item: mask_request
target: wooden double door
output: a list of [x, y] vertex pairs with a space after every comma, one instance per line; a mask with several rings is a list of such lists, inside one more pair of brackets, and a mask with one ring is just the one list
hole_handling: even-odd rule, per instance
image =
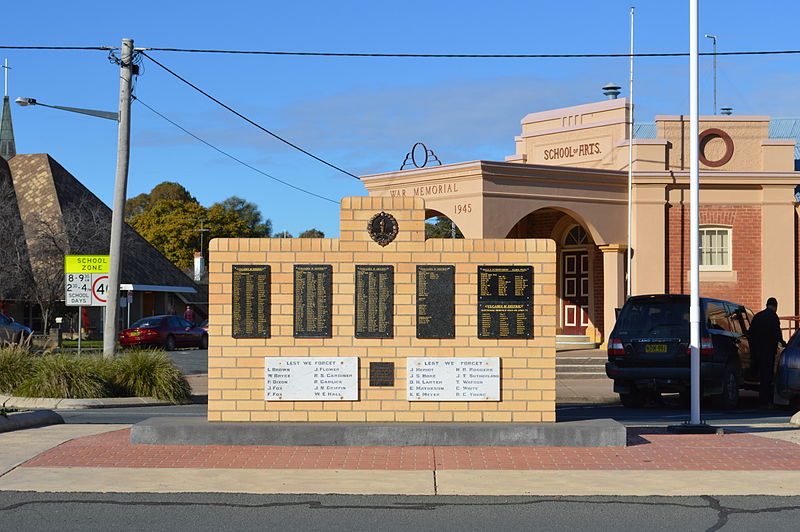
[[584, 335], [587, 327], [590, 323], [589, 318], [589, 256], [587, 250], [566, 250], [562, 252], [561, 285], [562, 316], [561, 322], [563, 334], [572, 335]]

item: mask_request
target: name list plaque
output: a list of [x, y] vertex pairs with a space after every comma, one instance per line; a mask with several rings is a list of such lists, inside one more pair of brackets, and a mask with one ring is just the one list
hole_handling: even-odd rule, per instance
[[394, 267], [390, 265], [355, 265], [355, 338], [393, 338], [393, 317]]
[[455, 338], [455, 302], [455, 265], [417, 265], [416, 306], [417, 319], [416, 332], [417, 338]]
[[327, 338], [332, 336], [332, 265], [311, 265], [299, 264], [294, 266], [294, 338]]
[[237, 338], [270, 338], [270, 310], [269, 305], [270, 265], [233, 265], [232, 272], [232, 337]]
[[533, 270], [532, 266], [478, 266], [478, 338], [504, 339], [525, 338], [532, 338], [532, 284]]
[[359, 397], [358, 382], [358, 357], [265, 357], [265, 400], [270, 401], [357, 401]]
[[407, 362], [407, 401], [500, 401], [500, 357], [477, 358], [473, 357], [408, 357]]

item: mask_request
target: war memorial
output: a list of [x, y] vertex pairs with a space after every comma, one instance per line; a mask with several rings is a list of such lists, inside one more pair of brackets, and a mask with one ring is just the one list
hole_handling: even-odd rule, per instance
[[349, 445], [625, 445], [625, 427], [611, 420], [555, 424], [556, 245], [551, 239], [425, 239], [425, 202], [421, 197], [347, 197], [341, 202], [339, 239], [214, 239], [210, 245], [209, 280], [210, 335], [207, 421], [152, 419], [135, 426], [131, 438], [136, 443], [207, 443]]

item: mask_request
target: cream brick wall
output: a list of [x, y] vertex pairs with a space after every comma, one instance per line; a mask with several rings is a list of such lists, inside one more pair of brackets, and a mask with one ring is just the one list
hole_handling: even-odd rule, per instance
[[[555, 242], [545, 239], [506, 240], [424, 239], [425, 201], [417, 197], [354, 197], [341, 200], [340, 239], [217, 239], [210, 241], [209, 284], [210, 329], [208, 421], [254, 421], [555, 422], [555, 329], [556, 323]], [[360, 401], [324, 401], [268, 402], [264, 400], [264, 360], [266, 356], [355, 356], [360, 358]], [[405, 357], [501, 357], [501, 402], [407, 402]], [[533, 265], [533, 339], [477, 339], [477, 265]], [[394, 264], [394, 337], [386, 339], [358, 339], [354, 337], [354, 273], [356, 264]], [[416, 339], [416, 266], [420, 264], [451, 264], [455, 266], [455, 339]], [[293, 338], [293, 268], [295, 264], [331, 264], [333, 269], [332, 338]], [[262, 339], [236, 339], [232, 337], [232, 266], [236, 264], [267, 264], [271, 266], [271, 338]], [[382, 210], [394, 215], [400, 231], [393, 242], [383, 248], [371, 240], [366, 229], [368, 220]], [[395, 362], [395, 387], [370, 387], [368, 374], [370, 361]]]

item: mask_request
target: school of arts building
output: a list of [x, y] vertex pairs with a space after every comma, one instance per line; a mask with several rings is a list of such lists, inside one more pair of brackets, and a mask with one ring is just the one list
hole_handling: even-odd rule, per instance
[[[516, 152], [503, 162], [474, 161], [364, 176], [362, 180], [371, 196], [423, 196], [428, 217], [443, 215], [453, 220], [467, 238], [551, 238], [556, 242], [557, 256], [558, 332], [563, 335], [586, 335], [594, 342], [603, 342], [613, 326], [616, 308], [623, 304], [626, 289], [629, 135], [629, 101], [616, 99], [529, 114], [522, 121], [522, 133], [515, 138]], [[795, 189], [800, 183], [800, 172], [796, 171], [796, 139], [800, 134], [800, 121], [759, 116], [716, 115], [700, 117], [701, 147], [700, 182], [701, 294], [740, 302], [759, 310], [767, 297], [778, 297], [781, 315], [800, 315], [800, 237]], [[653, 123], [637, 124], [633, 147], [631, 294], [688, 293], [689, 241], [689, 116], [658, 116]]]

